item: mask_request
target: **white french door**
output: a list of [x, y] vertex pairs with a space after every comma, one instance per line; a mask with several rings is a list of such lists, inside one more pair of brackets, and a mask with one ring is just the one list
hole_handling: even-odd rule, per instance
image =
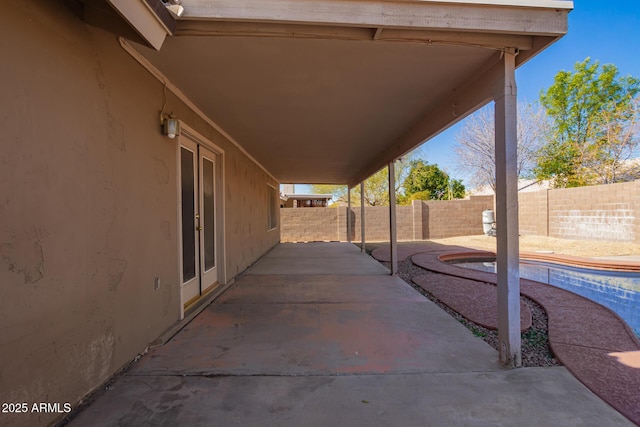
[[217, 256], [216, 217], [216, 155], [211, 151], [187, 138], [182, 138], [180, 149], [180, 186], [181, 230], [181, 286], [182, 300], [185, 307], [218, 284], [218, 269], [216, 263]]

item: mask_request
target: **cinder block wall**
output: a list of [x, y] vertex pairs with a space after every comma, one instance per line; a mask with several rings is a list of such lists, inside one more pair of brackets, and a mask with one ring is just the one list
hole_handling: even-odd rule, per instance
[[473, 196], [467, 200], [437, 201], [429, 201], [423, 202], [423, 220], [426, 216], [425, 226], [423, 229], [423, 239], [430, 239], [483, 234], [482, 223], [482, 211], [493, 208], [493, 196]]
[[[626, 183], [553, 190], [519, 194], [519, 210], [520, 234], [562, 238], [616, 241], [637, 241], [640, 237], [640, 181]], [[443, 201], [415, 201], [412, 206], [398, 206], [396, 211], [398, 240], [420, 240], [482, 234], [482, 211], [493, 208], [493, 196], [477, 196], [465, 200]], [[282, 209], [282, 241], [347, 240], [347, 207], [335, 208]], [[367, 207], [365, 213], [365, 241], [385, 241], [389, 239], [389, 207]], [[360, 242], [360, 207], [353, 207], [350, 217], [352, 223], [351, 240]]]
[[640, 219], [638, 213], [640, 206], [640, 181], [633, 182], [567, 189], [549, 190], [548, 195], [549, 213], [549, 236], [561, 238], [600, 240], [619, 241], [636, 241], [640, 235]]
[[[397, 232], [399, 240], [417, 240], [467, 235], [482, 234], [482, 211], [493, 207], [493, 196], [478, 196], [469, 200], [445, 201], [416, 201], [410, 206], [398, 206], [396, 210], [397, 220]], [[361, 211], [359, 207], [353, 207], [349, 216], [346, 206], [338, 208], [315, 208], [281, 209], [281, 242], [347, 240], [347, 217], [351, 222], [351, 241], [361, 241]], [[389, 207], [365, 207], [365, 241], [388, 241], [390, 236], [389, 217]]]
[[548, 236], [548, 190], [543, 191], [523, 193], [519, 193], [519, 220], [520, 234], [525, 235]]
[[332, 208], [283, 208], [281, 211], [281, 242], [308, 241], [334, 241], [339, 239], [338, 235], [338, 209]]

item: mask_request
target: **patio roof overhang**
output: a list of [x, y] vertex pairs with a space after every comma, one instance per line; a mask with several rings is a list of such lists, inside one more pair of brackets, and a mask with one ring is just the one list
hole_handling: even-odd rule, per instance
[[[517, 91], [514, 70], [566, 33], [571, 1], [544, 0], [183, 0], [185, 12], [161, 47], [152, 41], [143, 21], [135, 21], [124, 8], [117, 9], [147, 44], [120, 42], [127, 51], [276, 180], [289, 183], [326, 183], [356, 185], [388, 164], [389, 187], [394, 189], [394, 161], [488, 102], [495, 100], [495, 139], [499, 361], [506, 366], [521, 367], [520, 306], [517, 182]], [[395, 193], [389, 192], [391, 275], [398, 272]], [[165, 4], [160, 0], [136, 0], [152, 11]], [[364, 252], [364, 209], [362, 213], [361, 245]]]
[[516, 66], [520, 66], [567, 32], [567, 15], [574, 5], [569, 1], [543, 0], [428, 0], [392, 1], [370, 0], [182, 0], [185, 11], [159, 50], [136, 43], [131, 45], [226, 134], [278, 181], [292, 183], [326, 183], [355, 185], [492, 100], [497, 86], [501, 83], [504, 51], [517, 51]]

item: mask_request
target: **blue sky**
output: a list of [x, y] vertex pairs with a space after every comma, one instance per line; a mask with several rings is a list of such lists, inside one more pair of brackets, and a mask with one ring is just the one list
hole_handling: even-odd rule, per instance
[[[519, 99], [532, 103], [538, 101], [540, 92], [550, 86], [556, 73], [561, 70], [572, 70], [575, 63], [590, 57], [603, 63], [611, 63], [617, 66], [621, 75], [632, 75], [640, 78], [640, 0], [607, 1], [603, 0], [574, 0], [574, 10], [569, 13], [569, 29], [568, 34], [518, 69], [516, 73]], [[455, 157], [452, 148], [455, 142], [455, 136], [462, 125], [458, 124], [429, 141], [417, 150], [418, 155], [431, 163], [435, 163], [457, 178], [465, 178], [456, 169]]]
[[[620, 0], [616, 1], [598, 0], [574, 0], [574, 10], [569, 13], [569, 32], [564, 37], [522, 66], [516, 72], [519, 99], [532, 103], [538, 101], [540, 92], [550, 86], [556, 73], [561, 70], [572, 70], [575, 63], [590, 57], [603, 63], [611, 63], [617, 66], [621, 75], [632, 75], [640, 78], [640, 0]], [[456, 134], [462, 125], [458, 124], [437, 136], [417, 149], [417, 155], [430, 163], [435, 163], [450, 173], [453, 177], [463, 179], [467, 178], [457, 171], [453, 149]], [[296, 185], [296, 193], [309, 192], [308, 186]]]

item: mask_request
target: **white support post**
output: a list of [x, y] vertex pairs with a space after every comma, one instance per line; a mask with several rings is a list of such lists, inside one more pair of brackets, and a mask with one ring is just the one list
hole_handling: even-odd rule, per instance
[[515, 77], [515, 50], [505, 50], [503, 60], [503, 73], [496, 88], [495, 101], [495, 140], [497, 255], [499, 356], [500, 362], [505, 366], [513, 368], [522, 366], [521, 355], [520, 312], [519, 251], [519, 242], [517, 177], [517, 91]]
[[361, 220], [361, 252], [366, 252], [365, 239], [365, 189], [364, 182], [360, 182], [360, 198]]
[[347, 202], [348, 200], [346, 225], [347, 233], [347, 242], [351, 243], [352, 239], [351, 238], [351, 228], [352, 230], [351, 213], [352, 209], [351, 208], [351, 188], [348, 187], [347, 192]]
[[397, 239], [396, 216], [396, 206], [395, 183], [395, 162], [391, 161], [388, 165], [389, 200], [390, 224], [390, 244], [391, 266], [391, 275], [396, 276], [398, 271], [397, 250]]

